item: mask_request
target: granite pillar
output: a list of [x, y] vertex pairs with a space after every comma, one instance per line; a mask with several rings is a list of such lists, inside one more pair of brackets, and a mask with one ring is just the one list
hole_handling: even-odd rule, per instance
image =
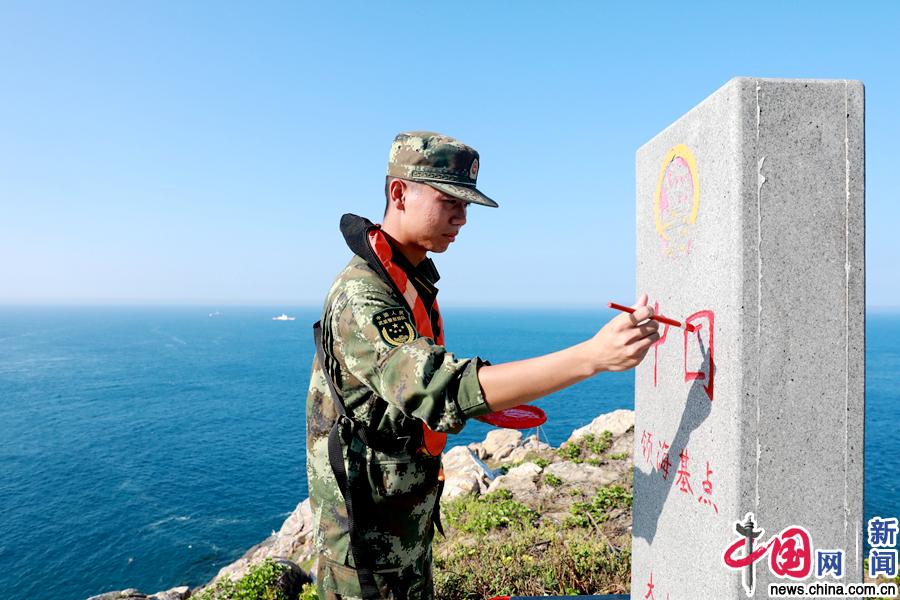
[[[860, 81], [733, 79], [637, 150], [637, 291], [647, 292], [660, 313], [691, 325], [695, 331], [661, 326], [661, 339], [636, 371], [635, 399], [636, 410], [632, 597], [665, 600], [708, 598], [767, 598], [769, 582], [816, 581], [816, 550], [842, 549], [845, 584], [863, 580], [864, 292], [864, 96]], [[742, 537], [735, 526], [749, 518], [759, 535], [752, 543], [767, 550], [752, 568], [729, 568], [724, 561], [726, 550]], [[808, 535], [812, 564], [808, 576], [803, 576], [803, 532]], [[730, 554], [736, 561], [747, 552], [743, 545]], [[774, 568], [769, 564], [773, 554], [781, 556]]]

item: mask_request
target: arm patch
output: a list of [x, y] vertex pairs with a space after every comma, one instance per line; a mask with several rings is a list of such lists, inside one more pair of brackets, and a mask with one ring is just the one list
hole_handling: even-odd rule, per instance
[[382, 338], [386, 343], [392, 346], [398, 346], [413, 341], [418, 336], [415, 327], [412, 323], [409, 314], [404, 308], [398, 307], [392, 307], [373, 314], [372, 321]]

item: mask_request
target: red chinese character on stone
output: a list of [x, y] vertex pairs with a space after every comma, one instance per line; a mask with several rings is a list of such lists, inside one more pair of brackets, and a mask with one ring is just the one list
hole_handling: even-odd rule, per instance
[[688, 460], [689, 456], [685, 447], [679, 455], [680, 459], [680, 467], [677, 473], [676, 485], [678, 485], [681, 491], [693, 495], [693, 491], [689, 481]]
[[694, 325], [694, 332], [684, 331], [684, 381], [690, 381], [699, 380], [704, 382], [703, 387], [709, 399], [713, 401], [714, 395], [715, 361], [714, 311], [702, 310], [691, 315], [685, 319], [685, 324]]
[[704, 495], [698, 498], [698, 501], [707, 506], [712, 506], [716, 514], [718, 514], [718, 510], [716, 504], [711, 500], [712, 492], [712, 484], [710, 477], [713, 471], [709, 468], [709, 463], [707, 460], [706, 467], [706, 479], [702, 481], [702, 486]]
[[658, 441], [659, 449], [657, 455], [657, 470], [663, 473], [663, 478], [667, 480], [671, 464], [668, 451], [669, 447], [668, 443], [664, 441]]
[[650, 579], [647, 585], [647, 592], [645, 596], [644, 595], [645, 600], [649, 599], [651, 600], [655, 600], [653, 593], [654, 585], [653, 583], [652, 570], [650, 574]]
[[645, 430], [642, 435], [641, 443], [642, 447], [643, 454], [646, 459], [648, 464], [652, 464], [650, 456], [652, 449], [652, 433], [648, 432]]
[[[659, 347], [666, 342], [669, 328], [669, 324], [665, 324], [658, 340], [653, 344], [654, 354], [653, 372], [654, 378], [654, 387], [657, 387], [657, 377], [658, 359]], [[657, 301], [654, 306], [654, 314], [660, 315], [659, 304]]]
[[809, 576], [812, 568], [812, 551], [809, 533], [803, 528], [798, 526], [794, 526], [785, 529], [771, 541], [770, 566], [771, 570], [776, 576], [802, 580]]

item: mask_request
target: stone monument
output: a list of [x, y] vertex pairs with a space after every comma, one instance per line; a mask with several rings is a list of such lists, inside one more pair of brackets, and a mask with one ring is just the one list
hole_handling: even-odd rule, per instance
[[[862, 83], [854, 81], [735, 78], [637, 150], [637, 291], [647, 292], [660, 313], [688, 326], [660, 326], [661, 338], [636, 371], [636, 412], [632, 597], [658, 600], [767, 598], [769, 582], [862, 582], [863, 573], [864, 285], [864, 100]], [[832, 569], [819, 580], [816, 576], [822, 551]], [[835, 577], [836, 550], [842, 550], [842, 579]]]

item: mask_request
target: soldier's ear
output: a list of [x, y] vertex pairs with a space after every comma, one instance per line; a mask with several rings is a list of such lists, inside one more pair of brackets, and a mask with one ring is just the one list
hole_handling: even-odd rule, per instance
[[400, 179], [394, 178], [389, 182], [388, 193], [389, 203], [396, 209], [401, 211], [405, 209], [405, 197], [408, 190], [408, 187], [406, 182]]

